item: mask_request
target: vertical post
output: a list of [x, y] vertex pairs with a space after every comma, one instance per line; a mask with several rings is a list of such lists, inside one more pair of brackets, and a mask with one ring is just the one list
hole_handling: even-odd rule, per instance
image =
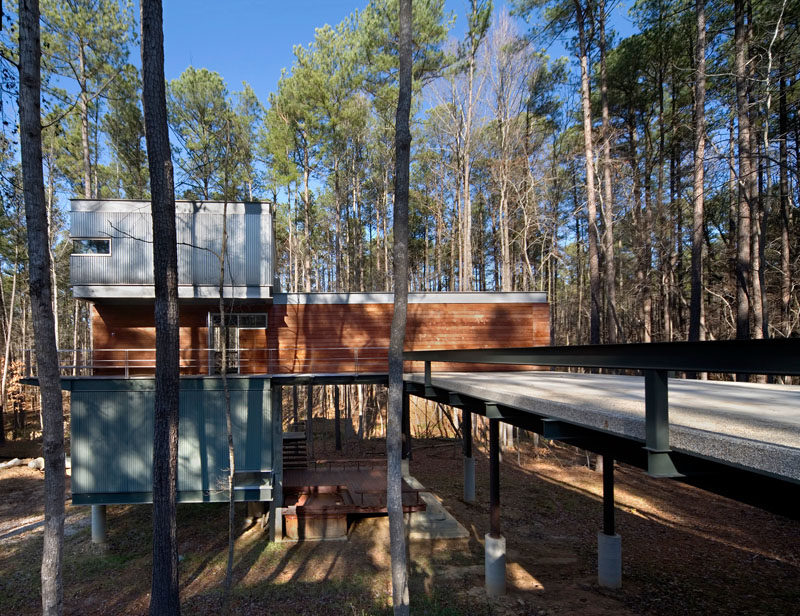
[[107, 541], [107, 526], [106, 505], [91, 505], [91, 542], [97, 544], [105, 544]]
[[335, 446], [336, 451], [341, 451], [342, 446], [341, 443], [341, 433], [340, 410], [339, 385], [334, 385], [333, 395], [334, 409]]
[[490, 533], [493, 537], [497, 538], [501, 536], [500, 520], [500, 467], [499, 424], [499, 420], [495, 419], [489, 419], [490, 427]]
[[475, 462], [472, 451], [472, 413], [466, 409], [462, 409], [462, 420], [461, 424], [463, 447], [463, 460], [464, 484], [463, 488], [464, 494], [464, 501], [470, 503], [475, 503]]
[[273, 473], [272, 482], [273, 492], [270, 504], [270, 540], [279, 541], [283, 539], [283, 529], [282, 512], [283, 502], [282, 481], [283, 459], [282, 400], [282, 386], [271, 387], [272, 436], [272, 463]]
[[622, 579], [621, 564], [621, 538], [615, 531], [614, 488], [614, 459], [609, 452], [605, 452], [603, 456], [603, 531], [598, 533], [598, 582], [600, 586], [607, 588], [620, 588]]
[[313, 449], [313, 428], [312, 424], [313, 418], [313, 387], [310, 383], [307, 387], [306, 414], [306, 439], [307, 453], [309, 461], [314, 458]]
[[487, 595], [493, 596], [505, 595], [506, 585], [505, 573], [506, 567], [506, 539], [501, 535], [500, 520], [500, 478], [499, 420], [490, 418], [490, 532], [485, 535], [485, 584]]
[[604, 463], [603, 468], [603, 532], [607, 535], [615, 535], [614, 476], [614, 460], [608, 453], [603, 456]]
[[648, 454], [648, 474], [657, 477], [675, 477], [680, 475], [675, 468], [670, 456], [668, 402], [668, 373], [664, 370], [645, 370], [646, 448]]
[[402, 433], [402, 442], [401, 463], [402, 473], [404, 477], [410, 475], [410, 461], [412, 456], [411, 445], [410, 422], [410, 397], [408, 392], [404, 386], [402, 396], [402, 415], [401, 419]]
[[298, 411], [298, 395], [297, 386], [293, 384], [292, 389], [293, 416], [293, 421], [295, 425], [295, 430], [297, 429], [296, 426], [299, 422]]
[[424, 361], [424, 378], [425, 396], [432, 396], [436, 394], [432, 387], [431, 365], [431, 361]]

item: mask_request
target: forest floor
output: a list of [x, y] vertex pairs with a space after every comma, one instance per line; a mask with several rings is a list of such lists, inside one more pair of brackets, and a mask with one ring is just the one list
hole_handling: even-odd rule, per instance
[[[477, 505], [466, 504], [461, 497], [461, 455], [456, 441], [416, 441], [410, 472], [441, 499], [448, 510], [470, 531], [469, 539], [412, 542], [410, 546], [412, 614], [476, 615], [749, 614], [800, 614], [800, 522], [669, 480], [655, 480], [637, 469], [621, 465], [616, 469], [617, 527], [623, 546], [623, 589], [616, 591], [601, 590], [596, 583], [596, 534], [601, 525], [601, 475], [586, 467], [586, 456], [573, 448], [554, 445], [534, 450], [529, 441], [505, 453], [501, 473], [502, 521], [508, 544], [508, 595], [500, 600], [487, 600], [483, 588], [483, 538], [488, 529], [488, 460], [477, 450]], [[389, 614], [390, 583], [387, 518], [371, 517], [352, 522], [347, 541], [269, 543], [258, 526], [240, 530], [237, 541], [231, 614]], [[108, 508], [108, 547], [102, 550], [90, 543], [89, 508], [68, 506], [64, 558], [65, 614], [146, 614], [150, 581], [150, 506], [116, 506]], [[43, 475], [37, 470], [18, 467], [0, 471], [0, 615], [40, 613], [39, 584]], [[178, 512], [181, 595], [183, 610], [195, 616], [220, 613], [226, 554], [227, 505], [179, 505]], [[370, 457], [383, 454], [381, 440], [350, 441], [345, 457]], [[319, 446], [318, 457], [334, 456]]]

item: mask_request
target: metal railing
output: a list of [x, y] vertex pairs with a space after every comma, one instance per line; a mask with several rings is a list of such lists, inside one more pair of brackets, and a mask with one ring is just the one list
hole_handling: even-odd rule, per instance
[[[668, 376], [671, 371], [695, 373], [724, 373], [741, 375], [756, 374], [795, 376], [800, 375], [800, 338], [762, 340], [653, 343], [495, 349], [415, 351], [404, 352], [404, 361], [424, 361], [424, 395], [435, 398], [439, 393], [432, 383], [431, 362], [496, 364], [641, 371], [644, 375], [645, 395], [645, 448], [648, 454], [648, 471], [655, 476], [678, 476], [670, 457], [668, 402]], [[485, 416], [494, 419], [503, 419], [496, 403], [485, 401]]]
[[[307, 347], [243, 348], [227, 350], [227, 374], [253, 375], [260, 374], [307, 374], [346, 373], [351, 374], [384, 373], [388, 372], [388, 347]], [[126, 378], [154, 375], [155, 369], [156, 353], [154, 348], [97, 348], [93, 349], [59, 349], [59, 363], [62, 376], [107, 377], [113, 376]], [[221, 350], [213, 348], [182, 348], [178, 354], [181, 375], [215, 375], [221, 372]], [[25, 350], [25, 375], [30, 378], [37, 376], [35, 356], [32, 350]]]

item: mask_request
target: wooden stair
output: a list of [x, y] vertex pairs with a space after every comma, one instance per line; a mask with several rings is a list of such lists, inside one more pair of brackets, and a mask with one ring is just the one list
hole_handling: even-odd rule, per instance
[[305, 428], [305, 422], [300, 422], [292, 427], [294, 431], [283, 433], [283, 469], [307, 469], [309, 465]]

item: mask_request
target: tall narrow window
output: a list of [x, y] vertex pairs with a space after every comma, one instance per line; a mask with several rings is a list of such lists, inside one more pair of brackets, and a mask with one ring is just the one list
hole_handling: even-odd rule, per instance
[[218, 313], [209, 313], [209, 341], [211, 349], [210, 366], [210, 373], [217, 374], [221, 373], [223, 347], [227, 349], [226, 374], [236, 374], [241, 371], [240, 356], [239, 331], [243, 329], [267, 329], [267, 313], [225, 314], [226, 329], [222, 327], [222, 316]]

